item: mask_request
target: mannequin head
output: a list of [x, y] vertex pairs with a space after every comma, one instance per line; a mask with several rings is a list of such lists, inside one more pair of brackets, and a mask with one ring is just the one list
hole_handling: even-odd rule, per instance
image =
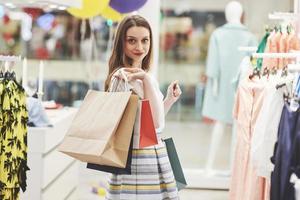
[[241, 4], [237, 1], [231, 1], [226, 5], [225, 12], [225, 16], [228, 23], [241, 24], [241, 18], [243, 13], [243, 9]]

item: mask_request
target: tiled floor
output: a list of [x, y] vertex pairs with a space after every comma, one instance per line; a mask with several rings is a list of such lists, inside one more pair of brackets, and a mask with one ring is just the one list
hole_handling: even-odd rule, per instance
[[[179, 155], [183, 166], [185, 168], [199, 169], [204, 167], [207, 158], [212, 126], [206, 124], [195, 122], [177, 122], [167, 121], [165, 131], [165, 137], [173, 137]], [[80, 183], [76, 192], [75, 191], [67, 200], [99, 200], [104, 199], [104, 190], [107, 174], [96, 171], [86, 169], [85, 163], [80, 164], [80, 170], [79, 179]], [[224, 200], [228, 199], [228, 191], [220, 190], [187, 189], [180, 191], [180, 200]], [[214, 165], [216, 169], [221, 169], [228, 170], [229, 166], [229, 156], [231, 132], [229, 128], [227, 128], [218, 152], [219, 152]]]

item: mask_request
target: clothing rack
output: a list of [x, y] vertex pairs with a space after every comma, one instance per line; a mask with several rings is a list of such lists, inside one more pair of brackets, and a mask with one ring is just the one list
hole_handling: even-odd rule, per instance
[[291, 72], [300, 72], [300, 52], [298, 51], [292, 51], [294, 52], [286, 53], [254, 53], [253, 52], [252, 57], [257, 58], [296, 58], [296, 64], [288, 64], [287, 67], [288, 71]]
[[21, 56], [8, 56], [0, 55], [0, 61], [9, 62], [14, 62], [21, 61]]
[[270, 20], [277, 20], [290, 21], [297, 20], [299, 16], [300, 15], [296, 13], [284, 12], [274, 12], [270, 14], [268, 15], [270, 16], [268, 16]]
[[300, 58], [300, 52], [291, 52], [289, 53], [254, 53], [253, 52], [252, 57], [257, 58]]
[[249, 52], [254, 52], [258, 49], [257, 48], [256, 46], [239, 46], [238, 49], [238, 51]]
[[9, 71], [10, 66], [9, 63], [10, 62], [16, 62], [21, 61], [21, 56], [8, 56], [0, 55], [0, 61], [6, 62], [4, 63], [5, 71]]

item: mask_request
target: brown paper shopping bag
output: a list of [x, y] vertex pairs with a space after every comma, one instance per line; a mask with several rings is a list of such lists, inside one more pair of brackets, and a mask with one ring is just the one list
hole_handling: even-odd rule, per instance
[[87, 94], [66, 135], [59, 147], [59, 151], [84, 162], [117, 167], [125, 167], [128, 155], [128, 152], [133, 130], [138, 103], [138, 97], [130, 92], [102, 92], [90, 90]]

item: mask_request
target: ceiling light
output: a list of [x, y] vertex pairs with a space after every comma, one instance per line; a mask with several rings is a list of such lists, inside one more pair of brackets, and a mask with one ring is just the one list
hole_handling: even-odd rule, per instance
[[65, 10], [68, 9], [64, 6], [59, 6], [58, 9], [61, 10]]
[[48, 6], [50, 7], [48, 8], [55, 9], [59, 6], [52, 4]]
[[5, 6], [11, 8], [16, 8], [16, 6], [12, 3], [5, 3]]

